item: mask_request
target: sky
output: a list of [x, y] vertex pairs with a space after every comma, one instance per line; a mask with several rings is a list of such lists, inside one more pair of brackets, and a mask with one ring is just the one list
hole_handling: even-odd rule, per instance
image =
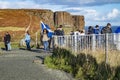
[[65, 11], [69, 12], [74, 15], [84, 15], [85, 17], [85, 26], [94, 26], [96, 25], [105, 26], [108, 22], [112, 24], [110, 25], [116, 26], [120, 26], [120, 0], [0, 0], [0, 8], [3, 9], [9, 8], [12, 9], [19, 9], [23, 8], [28, 9], [49, 9], [55, 12], [56, 11]]

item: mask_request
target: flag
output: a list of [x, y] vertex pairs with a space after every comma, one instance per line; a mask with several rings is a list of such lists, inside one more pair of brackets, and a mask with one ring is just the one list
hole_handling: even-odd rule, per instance
[[115, 32], [116, 33], [120, 33], [120, 27], [118, 27]]
[[41, 25], [42, 31], [42, 33], [45, 28], [48, 32], [48, 37], [51, 38], [52, 38], [52, 37], [54, 33], [47, 24], [44, 24], [41, 20]]

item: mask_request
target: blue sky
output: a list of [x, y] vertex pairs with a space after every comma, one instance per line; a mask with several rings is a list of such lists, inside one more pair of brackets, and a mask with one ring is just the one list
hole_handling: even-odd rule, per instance
[[51, 9], [53, 11], [67, 11], [74, 15], [84, 15], [85, 17], [85, 25], [87, 26], [92, 25], [90, 26], [95, 26], [96, 24], [104, 26], [109, 22], [113, 25], [118, 26], [120, 26], [120, 0], [0, 0], [0, 8], [2, 9], [9, 8], [16, 9], [25, 8], [32, 9], [30, 8], [39, 9]]

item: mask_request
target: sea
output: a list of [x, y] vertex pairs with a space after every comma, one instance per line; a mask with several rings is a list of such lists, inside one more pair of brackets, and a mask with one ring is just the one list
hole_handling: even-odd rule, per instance
[[[120, 26], [115, 26], [111, 26], [112, 32], [115, 33], [116, 29], [119, 27], [120, 27]], [[90, 26], [85, 26], [85, 28], [84, 28], [86, 32], [88, 31], [88, 27]], [[99, 28], [101, 32], [101, 29], [105, 26], [98, 26], [101, 28]]]

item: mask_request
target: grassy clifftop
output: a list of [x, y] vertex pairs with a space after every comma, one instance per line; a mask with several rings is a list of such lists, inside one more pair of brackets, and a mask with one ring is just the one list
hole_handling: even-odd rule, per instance
[[[48, 10], [31, 9], [30, 9], [0, 9], [0, 41], [1, 41], [3, 37], [5, 32], [9, 32], [11, 34], [12, 38], [13, 39], [22, 38], [24, 36], [25, 30], [28, 26], [30, 26], [29, 31], [32, 36], [35, 36], [35, 33], [38, 31], [40, 31], [40, 22], [39, 24], [40, 20], [41, 20], [50, 25], [51, 27], [52, 22], [51, 24], [49, 20], [52, 16], [50, 15], [52, 15], [52, 11]], [[49, 19], [48, 20], [48, 21], [45, 20]]]

